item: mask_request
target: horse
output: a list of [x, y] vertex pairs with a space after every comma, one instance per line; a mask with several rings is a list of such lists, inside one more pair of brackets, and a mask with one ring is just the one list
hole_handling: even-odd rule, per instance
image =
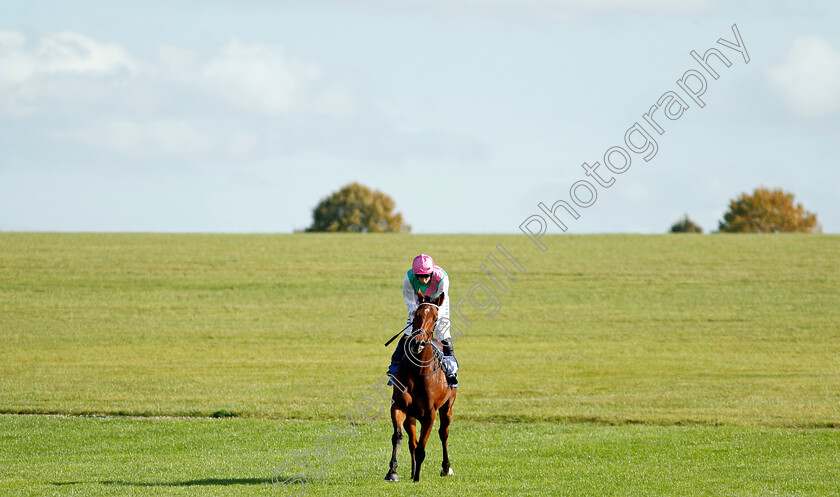
[[[443, 456], [441, 476], [455, 475], [450, 466], [447, 444], [449, 429], [453, 416], [453, 406], [457, 393], [457, 388], [448, 386], [442, 366], [441, 344], [433, 338], [439, 309], [444, 299], [444, 293], [433, 301], [418, 292], [419, 305], [414, 315], [412, 332], [409, 338], [403, 342], [406, 352], [394, 376], [394, 388], [392, 396], [391, 417], [394, 429], [392, 439], [393, 451], [389, 470], [385, 477], [385, 481], [399, 481], [397, 470], [397, 453], [402, 440], [402, 426], [409, 435], [409, 446], [412, 463], [411, 478], [418, 483], [422, 464], [425, 458], [425, 447], [438, 411], [441, 419], [439, 433], [443, 449]], [[421, 425], [420, 438], [417, 437], [416, 423], [419, 419]]]

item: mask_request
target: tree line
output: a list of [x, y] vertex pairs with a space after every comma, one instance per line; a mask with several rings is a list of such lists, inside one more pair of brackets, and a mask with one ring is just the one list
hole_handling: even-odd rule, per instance
[[[820, 233], [822, 228], [817, 220], [816, 214], [805, 210], [801, 203], [795, 203], [794, 195], [779, 189], [772, 190], [762, 187], [754, 190], [752, 194], [743, 193], [738, 197], [730, 201], [727, 212], [719, 223], [718, 231], [722, 233], [781, 233], [785, 232], [804, 233]], [[671, 233], [702, 233], [702, 228], [686, 216], [670, 227]]]
[[[304, 231], [311, 232], [367, 232], [409, 233], [412, 227], [404, 221], [401, 213], [394, 213], [395, 203], [390, 196], [378, 190], [374, 190], [355, 182], [344, 186], [320, 201], [313, 211], [313, 223]], [[751, 193], [744, 193], [730, 201], [727, 211], [719, 223], [718, 231], [724, 233], [780, 233], [784, 232], [821, 233], [821, 227], [817, 220], [816, 214], [805, 210], [801, 203], [795, 203], [794, 195], [779, 189], [771, 190], [760, 186]], [[670, 233], [703, 233], [701, 227], [686, 215], [670, 227]]]

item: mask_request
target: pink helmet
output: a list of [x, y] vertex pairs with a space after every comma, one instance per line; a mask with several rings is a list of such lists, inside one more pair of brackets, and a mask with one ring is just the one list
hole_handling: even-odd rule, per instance
[[429, 274], [433, 272], [434, 262], [432, 258], [428, 255], [424, 254], [420, 254], [413, 260], [412, 271], [415, 275], [424, 274]]

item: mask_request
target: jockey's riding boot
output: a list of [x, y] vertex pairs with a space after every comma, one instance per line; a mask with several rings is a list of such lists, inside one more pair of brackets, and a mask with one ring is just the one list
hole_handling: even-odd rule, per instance
[[449, 338], [440, 342], [443, 349], [443, 353], [446, 358], [451, 358], [452, 360], [447, 362], [454, 363], [454, 371], [446, 370], [446, 378], [449, 386], [454, 387], [458, 387], [457, 370], [458, 366], [457, 361], [454, 356], [454, 348]]
[[[396, 373], [399, 365], [405, 353], [404, 348], [404, 342], [406, 339], [406, 335], [403, 335], [399, 341], [395, 350], [392, 354], [391, 361], [387, 374], [389, 377], [393, 377]], [[394, 385], [389, 378], [389, 380], [388, 385]]]
[[446, 377], [447, 382], [450, 387], [459, 387], [458, 383], [457, 373], [452, 374]]

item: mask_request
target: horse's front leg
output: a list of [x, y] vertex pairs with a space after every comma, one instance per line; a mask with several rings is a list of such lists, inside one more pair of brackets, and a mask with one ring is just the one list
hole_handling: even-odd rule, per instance
[[398, 461], [397, 460], [398, 450], [402, 440], [402, 425], [405, 420], [406, 413], [395, 404], [391, 404], [391, 417], [394, 429], [394, 432], [392, 436], [393, 451], [389, 471], [385, 477], [385, 481], [399, 481], [397, 470]]
[[411, 456], [412, 465], [411, 476], [413, 479], [415, 472], [417, 463], [416, 454], [417, 445], [418, 441], [416, 429], [416, 419], [409, 416], [405, 419], [404, 427], [408, 435], [409, 448]]
[[416, 467], [413, 472], [413, 480], [418, 483], [419, 480], [419, 476], [422, 464], [425, 458], [425, 447], [435, 421], [435, 411], [430, 411], [430, 413], [421, 420], [421, 431], [416, 450], [416, 461], [417, 459]]
[[450, 462], [448, 454], [448, 446], [449, 426], [453, 418], [452, 408], [454, 399], [449, 401], [443, 406], [440, 409], [441, 420], [439, 434], [442, 444], [443, 458], [441, 476], [447, 476], [454, 475], [454, 473], [450, 466]]

